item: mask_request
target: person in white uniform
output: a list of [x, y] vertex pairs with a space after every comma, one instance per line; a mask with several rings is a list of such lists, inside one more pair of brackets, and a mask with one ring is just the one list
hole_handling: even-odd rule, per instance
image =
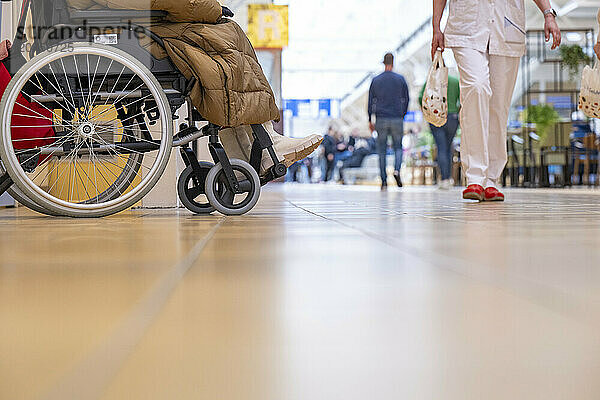
[[[506, 133], [509, 109], [518, 71], [520, 58], [525, 52], [525, 0], [449, 0], [449, 16], [445, 31], [441, 31], [440, 24], [447, 0], [433, 0], [433, 22], [432, 57], [438, 49], [452, 48], [460, 74], [460, 101], [462, 105], [460, 116], [462, 133], [461, 152], [463, 171], [467, 180], [467, 188], [463, 193], [463, 198], [481, 201], [504, 201], [504, 195], [498, 190], [499, 182], [507, 161]], [[546, 42], [553, 38], [552, 49], [558, 48], [561, 41], [561, 34], [555, 20], [556, 12], [552, 9], [548, 0], [533, 0], [544, 15]]]
[[[598, 59], [600, 60], [600, 33], [597, 38], [597, 41], [595, 45], [594, 46], [594, 50]], [[600, 27], [600, 9], [599, 9], [597, 17], [598, 22]]]

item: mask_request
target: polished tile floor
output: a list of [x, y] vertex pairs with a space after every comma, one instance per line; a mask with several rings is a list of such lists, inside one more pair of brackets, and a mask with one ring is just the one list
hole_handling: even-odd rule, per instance
[[324, 400], [461, 399], [600, 399], [600, 192], [569, 190], [510, 190], [505, 204], [473, 204], [458, 200], [459, 193], [412, 188], [381, 193], [374, 188], [275, 185], [267, 188], [258, 207], [247, 217], [195, 217], [185, 211], [132, 211], [101, 220], [78, 220], [43, 217], [23, 209], [0, 210], [0, 399], [86, 400], [91, 399]]

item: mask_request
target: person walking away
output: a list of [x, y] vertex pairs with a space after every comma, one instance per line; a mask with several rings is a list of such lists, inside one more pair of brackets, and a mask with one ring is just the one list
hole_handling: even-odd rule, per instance
[[[400, 172], [402, 164], [403, 148], [402, 149], [403, 124], [410, 100], [408, 86], [403, 76], [394, 72], [394, 55], [388, 52], [384, 57], [385, 71], [373, 79], [369, 90], [368, 111], [369, 125], [371, 132], [377, 131], [377, 146], [380, 162], [380, 171], [383, 191], [387, 190], [387, 164], [386, 159], [388, 144], [388, 138], [391, 137], [395, 154], [394, 177], [399, 187], [402, 187]], [[376, 123], [371, 122], [374, 114]]]
[[[594, 50], [597, 57], [600, 61], [600, 33], [597, 38], [597, 41], [595, 45], [594, 46]], [[600, 8], [599, 10], [597, 18], [597, 19], [600, 25]]]
[[[448, 91], [447, 95], [448, 111], [447, 123], [440, 128], [430, 123], [430, 128], [436, 144], [437, 150], [437, 162], [440, 169], [441, 177], [441, 181], [439, 188], [443, 190], [449, 190], [453, 184], [451, 177], [453, 160], [453, 142], [459, 125], [460, 93], [459, 80], [452, 76], [448, 76]], [[419, 104], [422, 104], [422, 100], [426, 84], [425, 84], [420, 93], [419, 99]]]
[[335, 165], [336, 142], [335, 135], [332, 127], [330, 127], [327, 134], [325, 135], [322, 143], [324, 152], [324, 159], [325, 167], [323, 171], [323, 175], [322, 180], [326, 182], [330, 181], [332, 177]]
[[[431, 53], [432, 59], [438, 49], [452, 48], [460, 74], [460, 99], [462, 107], [460, 113], [461, 133], [461, 159], [468, 186], [463, 193], [463, 198], [481, 201], [504, 201], [504, 196], [498, 189], [499, 180], [507, 162], [507, 150], [506, 135], [509, 109], [518, 71], [520, 58], [525, 52], [525, 24], [526, 20], [524, 0], [502, 0], [488, 1], [466, 0], [450, 0], [448, 23], [443, 33], [440, 24], [447, 0], [433, 0], [433, 33]], [[552, 49], [558, 48], [561, 41], [561, 34], [555, 20], [556, 12], [551, 8], [549, 0], [533, 0], [543, 13], [545, 22], [544, 28], [546, 42], [553, 38]]]

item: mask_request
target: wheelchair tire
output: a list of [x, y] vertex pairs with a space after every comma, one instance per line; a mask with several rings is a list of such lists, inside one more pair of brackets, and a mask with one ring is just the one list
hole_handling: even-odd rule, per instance
[[58, 217], [61, 215], [42, 208], [25, 196], [16, 185], [13, 184], [7, 191], [17, 202], [26, 207], [38, 213], [49, 216]]
[[[12, 186], [7, 189], [7, 193], [20, 204], [32, 210], [41, 214], [52, 216], [58, 216], [58, 215], [42, 208], [35, 203], [29, 199], [21, 192], [17, 186], [13, 184]], [[0, 174], [4, 173], [4, 169], [2, 164], [0, 160]]]
[[[51, 49], [34, 57], [18, 71], [10, 82], [0, 102], [0, 157], [25, 205], [28, 200], [38, 206], [34, 210], [48, 214], [75, 217], [103, 217], [123, 211], [135, 205], [155, 186], [165, 169], [171, 154], [173, 135], [172, 110], [162, 86], [143, 63], [127, 53], [109, 46], [90, 43], [74, 43], [70, 52], [62, 52]], [[15, 148], [17, 141], [30, 139], [13, 138], [12, 129], [25, 127], [12, 124], [13, 111], [20, 95], [37, 103], [45, 109], [42, 113], [29, 109], [35, 119], [47, 119], [55, 134], [53, 143], [34, 147], [33, 151], [47, 150], [40, 158], [33, 171], [22, 166], [20, 160], [32, 154]], [[144, 126], [140, 131], [150, 136], [129, 139], [141, 144], [152, 143], [151, 150], [136, 151], [136, 146], [126, 146], [126, 131], [136, 123]], [[117, 106], [130, 113], [139, 112], [135, 117], [114, 117], [107, 126], [101, 114], [117, 115]], [[62, 186], [58, 195], [58, 181], [69, 181], [65, 197]], [[68, 142], [69, 146], [62, 156], [52, 155]], [[71, 85], [79, 80], [79, 91], [71, 91]], [[45, 106], [48, 96], [53, 96], [49, 107]], [[84, 130], [85, 125], [92, 125], [91, 133]], [[59, 116], [55, 102], [61, 105]], [[52, 193], [51, 178], [56, 186]], [[74, 74], [76, 68], [81, 75]], [[146, 119], [152, 127], [148, 129]], [[62, 137], [55, 132], [65, 133]], [[90, 71], [94, 71], [93, 81]], [[59, 67], [65, 72], [62, 76]]]
[[[236, 159], [231, 159], [230, 163], [240, 183], [242, 193], [236, 195], [229, 185], [222, 167], [220, 163], [214, 166], [207, 175], [205, 192], [207, 197], [214, 208], [222, 214], [229, 216], [236, 216], [245, 214], [255, 207], [260, 197], [261, 187], [260, 179], [255, 169], [248, 163], [242, 160]], [[243, 196], [242, 200], [238, 202], [235, 196]]]
[[207, 215], [212, 213], [216, 210], [206, 198], [206, 202], [202, 202], [197, 199], [201, 196], [206, 197], [205, 192], [205, 184], [207, 175], [214, 165], [209, 162], [199, 162], [202, 172], [202, 176], [198, 177], [193, 170], [192, 166], [188, 166], [181, 174], [178, 181], [178, 195], [183, 205], [190, 211], [199, 215]]

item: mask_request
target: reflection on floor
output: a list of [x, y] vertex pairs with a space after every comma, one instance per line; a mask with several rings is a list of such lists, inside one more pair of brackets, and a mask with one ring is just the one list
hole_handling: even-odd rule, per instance
[[0, 210], [0, 399], [216, 399], [223, 400], [442, 399], [600, 399], [600, 193], [583, 191], [509, 191], [506, 204], [477, 204], [462, 202], [457, 191], [447, 193], [417, 188], [380, 194], [375, 188], [350, 189], [330, 186], [276, 186], [268, 187], [258, 208], [247, 217], [195, 217], [184, 211], [133, 211], [100, 220], [78, 220], [43, 217], [23, 209]]

